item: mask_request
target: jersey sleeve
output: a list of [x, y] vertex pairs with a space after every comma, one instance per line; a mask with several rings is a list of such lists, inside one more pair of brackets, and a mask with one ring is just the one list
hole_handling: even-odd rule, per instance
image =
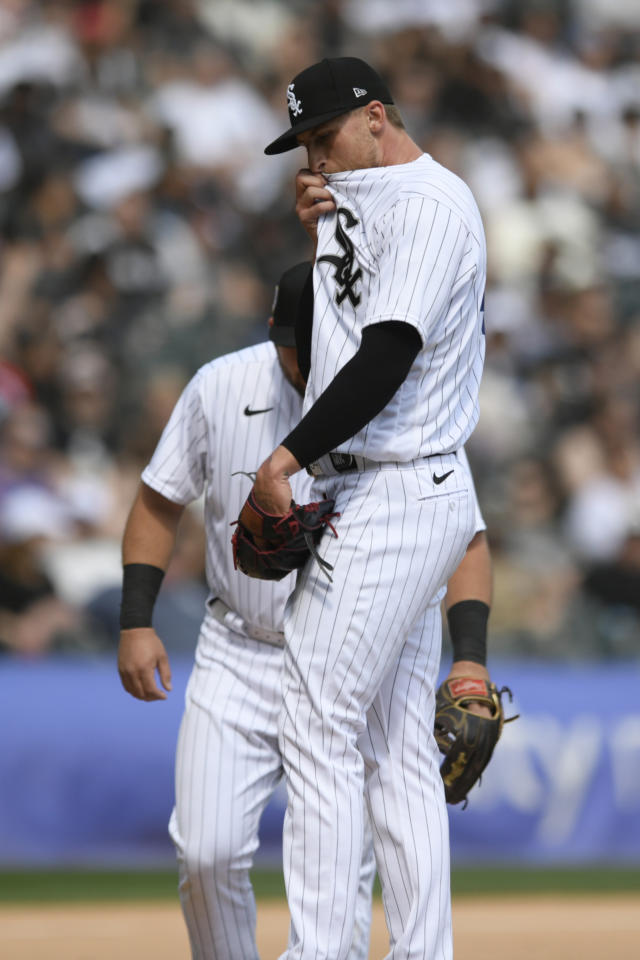
[[453, 285], [463, 253], [467, 232], [456, 213], [444, 205], [427, 197], [413, 197], [396, 202], [374, 227], [374, 249], [377, 255], [377, 275], [371, 287], [366, 317], [363, 326], [391, 320], [406, 322], [417, 328], [424, 343], [428, 339], [429, 331], [438, 320], [449, 305]]
[[173, 502], [184, 505], [198, 498], [204, 489], [207, 472], [207, 423], [204, 413], [201, 391], [201, 376], [198, 372], [186, 387], [177, 402], [150, 461], [142, 474], [142, 481], [157, 492]]
[[462, 447], [458, 452], [458, 456], [463, 465], [465, 466], [471, 480], [471, 491], [473, 498], [475, 510], [475, 518], [474, 535], [487, 529], [486, 524], [481, 511], [473, 478], [465, 449]]

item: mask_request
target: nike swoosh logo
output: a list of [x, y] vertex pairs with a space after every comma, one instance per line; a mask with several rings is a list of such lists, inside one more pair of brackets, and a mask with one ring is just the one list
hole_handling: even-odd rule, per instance
[[435, 472], [432, 475], [433, 482], [438, 485], [445, 481], [445, 480], [455, 471], [451, 470], [440, 476], [436, 476]]
[[275, 408], [271, 407], [262, 409], [252, 409], [247, 405], [244, 409], [244, 415], [249, 416], [253, 416], [259, 414], [261, 414], [272, 411]]

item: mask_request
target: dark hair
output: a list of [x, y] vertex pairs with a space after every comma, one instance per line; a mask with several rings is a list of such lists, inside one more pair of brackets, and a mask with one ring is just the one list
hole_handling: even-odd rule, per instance
[[[406, 129], [400, 112], [395, 104], [383, 104], [387, 118], [392, 126], [398, 129], [402, 130]], [[348, 116], [359, 111], [365, 112], [367, 105], [360, 107], [356, 107], [335, 118], [341, 121], [345, 121]]]

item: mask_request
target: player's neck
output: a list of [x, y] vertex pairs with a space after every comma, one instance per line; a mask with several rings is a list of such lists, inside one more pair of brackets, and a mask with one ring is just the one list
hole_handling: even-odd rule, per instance
[[408, 163], [416, 160], [423, 154], [423, 150], [416, 144], [404, 130], [389, 126], [381, 143], [382, 153], [381, 166], [387, 166]]

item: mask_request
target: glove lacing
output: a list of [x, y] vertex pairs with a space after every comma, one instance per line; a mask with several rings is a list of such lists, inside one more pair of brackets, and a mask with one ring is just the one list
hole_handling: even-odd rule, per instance
[[[327, 577], [330, 583], [334, 582], [330, 572], [334, 570], [333, 565], [320, 556], [313, 540], [312, 533], [315, 528], [306, 528], [303, 523], [303, 536], [307, 547], [312, 557], [318, 564], [321, 570]], [[292, 528], [293, 536], [297, 534], [299, 527], [298, 518], [291, 512], [282, 517], [274, 526], [275, 529], [287, 522]], [[318, 518], [318, 523], [329, 527], [336, 539], [339, 535], [330, 520], [340, 517], [340, 513], [335, 512]], [[255, 484], [257, 472], [239, 471], [234, 471], [231, 476], [244, 475]], [[304, 504], [304, 511], [309, 512], [315, 512], [319, 505], [318, 501]], [[235, 559], [235, 544], [234, 547], [234, 566], [237, 570]]]
[[[294, 514], [287, 514], [273, 526], [276, 528], [285, 523], [288, 522], [292, 528], [294, 535], [298, 532], [300, 525], [303, 529], [303, 536], [308, 549], [312, 557], [318, 564], [322, 573], [326, 575], [331, 584], [333, 581], [330, 571], [333, 571], [333, 565], [320, 556], [313, 539], [312, 532], [318, 527], [310, 528], [306, 528], [304, 524], [300, 522]], [[339, 537], [331, 520], [339, 517], [340, 513], [331, 513], [318, 518], [318, 523], [330, 528], [335, 538]], [[304, 505], [304, 510], [309, 513], [317, 511], [319, 504], [318, 502], [312, 502]]]

